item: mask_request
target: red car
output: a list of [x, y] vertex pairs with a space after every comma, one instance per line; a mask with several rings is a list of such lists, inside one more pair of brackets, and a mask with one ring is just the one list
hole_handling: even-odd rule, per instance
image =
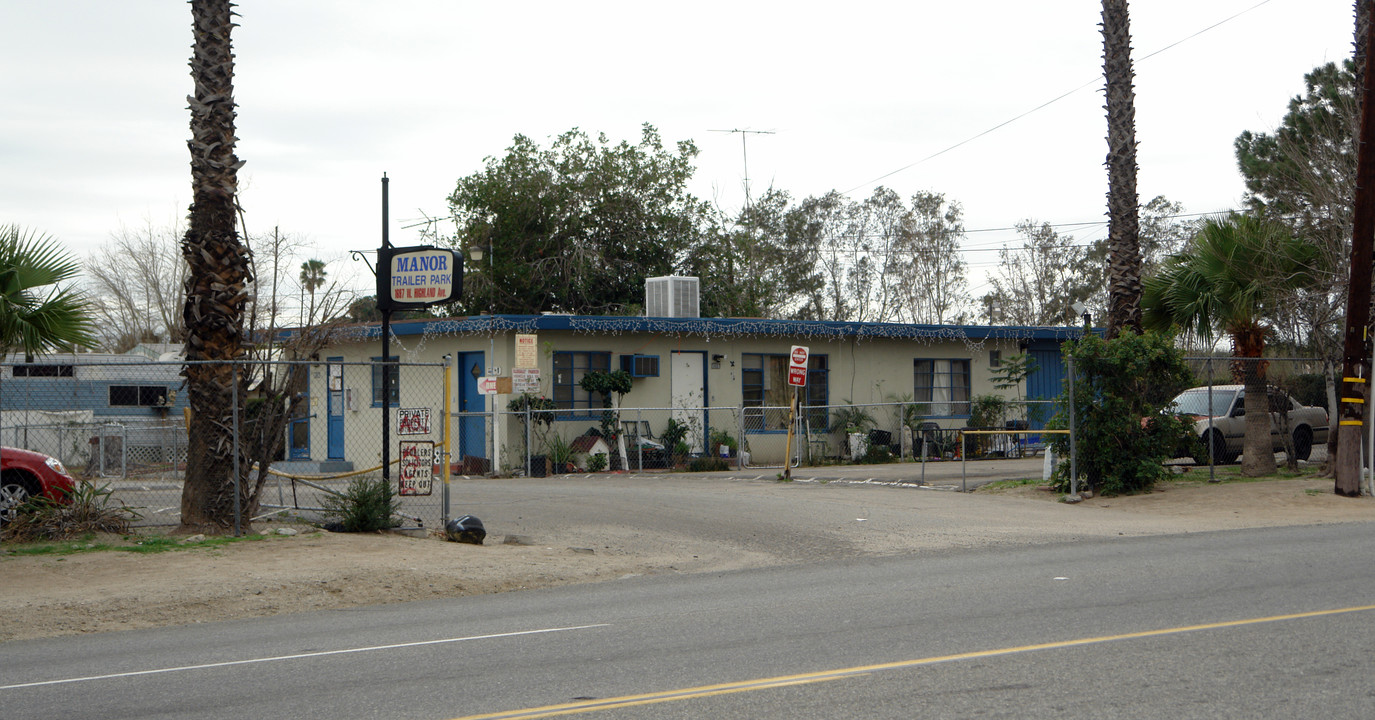
[[0, 451], [0, 526], [16, 517], [19, 509], [31, 497], [40, 496], [56, 501], [63, 501], [76, 482], [58, 459], [44, 454], [22, 449], [3, 447]]

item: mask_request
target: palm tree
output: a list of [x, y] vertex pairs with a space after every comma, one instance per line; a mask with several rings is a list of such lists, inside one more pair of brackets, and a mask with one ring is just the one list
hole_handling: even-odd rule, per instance
[[1242, 472], [1250, 476], [1267, 475], [1276, 469], [1271, 445], [1266, 384], [1266, 363], [1261, 359], [1270, 328], [1266, 321], [1275, 315], [1277, 306], [1296, 291], [1316, 284], [1318, 251], [1312, 243], [1294, 237], [1286, 226], [1278, 222], [1247, 215], [1233, 215], [1209, 219], [1181, 254], [1168, 258], [1158, 273], [1145, 281], [1143, 299], [1145, 327], [1166, 330], [1176, 325], [1210, 343], [1218, 330], [1231, 338], [1233, 356], [1232, 371], [1245, 385], [1246, 423]]
[[78, 275], [80, 264], [72, 259], [48, 236], [11, 225], [0, 227], [0, 355], [21, 351], [28, 357], [36, 353], [94, 345], [94, 340], [85, 298], [77, 291], [61, 284]]
[[[237, 170], [242, 164], [235, 155], [235, 115], [233, 95], [234, 58], [232, 52], [233, 4], [227, 0], [192, 0], [194, 43], [191, 65], [195, 91], [190, 98], [192, 140], [187, 141], [191, 156], [193, 200], [182, 250], [189, 267], [184, 310], [187, 390], [192, 412], [189, 429], [187, 468], [181, 506], [182, 528], [221, 533], [232, 527], [236, 502], [234, 456], [240, 450], [233, 441], [234, 379], [238, 377], [237, 403], [241, 412], [246, 394], [246, 373], [235, 373], [231, 364], [243, 355], [244, 316], [251, 279], [248, 251], [237, 232]], [[244, 471], [250, 463], [240, 462]]]
[[1128, 329], [1141, 333], [1141, 260], [1140, 256], [1133, 76], [1129, 14], [1127, 0], [1103, 0], [1102, 25], [1109, 153], [1106, 162], [1109, 174], [1108, 208], [1109, 212], [1108, 273], [1109, 307], [1107, 333], [1110, 338]]
[[327, 273], [325, 269], [325, 263], [317, 259], [311, 259], [302, 264], [299, 279], [302, 289], [310, 294], [310, 301], [309, 310], [304, 319], [307, 322], [313, 321], [315, 312], [315, 291], [324, 285]]

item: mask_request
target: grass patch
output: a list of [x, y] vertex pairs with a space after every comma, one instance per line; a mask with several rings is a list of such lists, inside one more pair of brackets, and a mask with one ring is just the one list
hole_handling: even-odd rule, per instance
[[1048, 482], [1038, 478], [1025, 478], [1021, 479], [1004, 480], [987, 483], [976, 488], [976, 492], [985, 490], [992, 491], [1011, 489], [1033, 485], [1040, 485]]
[[222, 548], [233, 543], [263, 541], [275, 535], [248, 534], [242, 537], [224, 536], [208, 536], [195, 542], [187, 542], [187, 538], [160, 534], [142, 534], [132, 533], [121, 536], [100, 536], [88, 534], [78, 538], [61, 541], [45, 541], [22, 543], [8, 542], [0, 547], [0, 556], [64, 556], [98, 552], [123, 552], [143, 554], [152, 554], [166, 552]]
[[[1320, 468], [1315, 467], [1303, 468], [1291, 472], [1282, 466], [1278, 467], [1276, 472], [1265, 476], [1251, 477], [1242, 474], [1240, 465], [1214, 466], [1214, 476], [1219, 483], [1246, 483], [1317, 478]], [[1167, 482], [1178, 484], [1191, 483], [1209, 483], [1209, 471], [1207, 465], [1193, 465], [1188, 472], [1178, 475], [1173, 475]]]

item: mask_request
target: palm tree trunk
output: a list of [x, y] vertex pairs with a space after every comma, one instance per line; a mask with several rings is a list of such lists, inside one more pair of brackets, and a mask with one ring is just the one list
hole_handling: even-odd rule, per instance
[[[189, 428], [187, 469], [182, 499], [181, 518], [182, 527], [204, 532], [222, 532], [232, 527], [235, 498], [234, 456], [241, 449], [233, 442], [234, 374], [228, 361], [237, 361], [242, 353], [243, 315], [251, 278], [248, 253], [237, 233], [237, 170], [242, 164], [235, 155], [235, 115], [233, 93], [234, 62], [230, 36], [233, 25], [233, 4], [227, 0], [195, 0], [191, 1], [195, 42], [191, 65], [196, 94], [190, 98], [192, 140], [188, 141], [192, 162], [193, 203], [181, 250], [190, 268], [183, 316], [187, 335], [185, 354], [187, 361], [221, 361], [210, 364], [187, 364], [185, 371], [191, 415]], [[237, 374], [240, 418], [247, 385], [245, 372]]]
[[1138, 201], [1133, 77], [1129, 13], [1126, 0], [1103, 0], [1104, 73], [1106, 80], [1106, 101], [1109, 151], [1106, 162], [1109, 176], [1108, 210], [1109, 218], [1108, 268], [1109, 300], [1107, 335], [1110, 339], [1128, 328], [1139, 334], [1142, 330]]

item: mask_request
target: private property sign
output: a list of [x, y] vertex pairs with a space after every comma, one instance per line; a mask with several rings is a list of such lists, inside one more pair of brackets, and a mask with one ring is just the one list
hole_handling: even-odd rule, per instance
[[378, 306], [380, 310], [417, 309], [456, 301], [460, 295], [462, 287], [462, 265], [455, 251], [426, 246], [379, 248], [379, 264], [377, 276], [377, 290]]
[[431, 433], [431, 417], [429, 408], [420, 408], [406, 409], [398, 409], [397, 424], [399, 435], [427, 435]]

